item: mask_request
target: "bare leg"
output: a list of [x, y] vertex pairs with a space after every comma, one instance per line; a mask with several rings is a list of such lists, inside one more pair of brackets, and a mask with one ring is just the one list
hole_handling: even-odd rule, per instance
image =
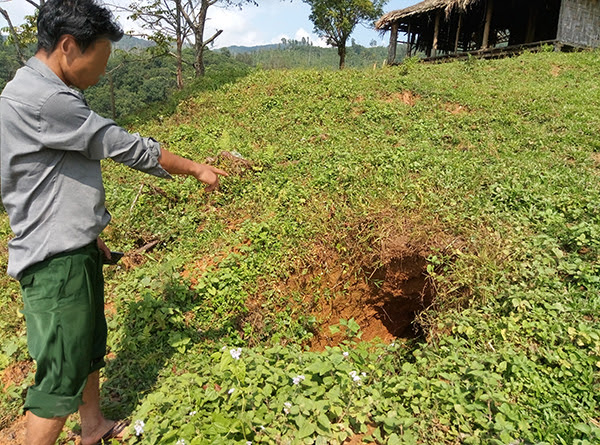
[[[79, 406], [79, 410], [82, 430], [81, 441], [81, 445], [87, 445], [96, 443], [107, 432], [114, 426], [116, 422], [105, 419], [100, 409], [99, 396], [99, 372], [96, 371], [89, 375], [83, 394], [83, 404]], [[54, 445], [65, 423], [67, 417], [54, 418], [48, 419], [39, 417], [28, 411], [26, 415], [27, 421], [26, 430], [26, 445]]]
[[81, 435], [81, 445], [95, 444], [102, 436], [112, 428], [115, 422], [110, 420], [105, 419], [100, 409], [99, 390], [99, 371], [96, 371], [89, 375], [83, 394], [83, 404], [79, 406], [79, 410], [81, 421], [82, 434]]
[[26, 445], [54, 445], [65, 423], [67, 417], [54, 418], [48, 419], [39, 417], [27, 410], [26, 419]]

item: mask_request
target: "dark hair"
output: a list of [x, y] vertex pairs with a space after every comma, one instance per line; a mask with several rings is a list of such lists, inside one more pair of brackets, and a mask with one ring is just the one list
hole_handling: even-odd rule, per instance
[[107, 38], [114, 42], [120, 40], [124, 34], [122, 28], [114, 19], [111, 11], [104, 6], [99, 5], [95, 0], [47, 0], [41, 9], [37, 20], [38, 34], [38, 50], [44, 50], [49, 53], [53, 52], [62, 36], [67, 34], [72, 36], [83, 53], [92, 43], [101, 38]]

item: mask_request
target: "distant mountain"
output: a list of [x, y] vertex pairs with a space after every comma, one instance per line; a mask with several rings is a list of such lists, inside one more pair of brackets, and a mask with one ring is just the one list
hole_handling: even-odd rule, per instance
[[114, 48], [123, 50], [128, 51], [134, 48], [144, 49], [150, 47], [155, 46], [155, 43], [144, 39], [128, 35], [124, 35], [120, 41], [113, 44]]
[[241, 54], [254, 52], [262, 50], [267, 50], [276, 49], [280, 48], [281, 44], [265, 44], [267, 45], [249, 46], [230, 46], [222, 49], [226, 49], [232, 54]]

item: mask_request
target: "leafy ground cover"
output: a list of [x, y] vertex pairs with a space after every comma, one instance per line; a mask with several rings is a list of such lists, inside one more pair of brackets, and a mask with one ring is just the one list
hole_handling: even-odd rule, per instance
[[[114, 218], [104, 238], [111, 247], [128, 252], [120, 267], [106, 270], [110, 354], [102, 389], [108, 415], [132, 419], [129, 443], [191, 444], [220, 443], [592, 444], [600, 441], [599, 389], [600, 347], [599, 208], [600, 51], [569, 54], [547, 52], [494, 61], [473, 60], [428, 66], [409, 60], [403, 66], [377, 70], [315, 71], [256, 71], [228, 86], [184, 100], [173, 115], [135, 124], [135, 130], [162, 141], [174, 152], [220, 165], [232, 172], [218, 192], [207, 196], [192, 180], [158, 181], [107, 162], [105, 172], [108, 203]], [[17, 418], [23, 391], [31, 380], [17, 285], [2, 277], [0, 328], [3, 340], [0, 361], [4, 391], [0, 400], [3, 428]], [[10, 228], [2, 214], [1, 260], [5, 265]], [[65, 432], [62, 443], [74, 440]], [[67, 426], [77, 429], [76, 417]]]

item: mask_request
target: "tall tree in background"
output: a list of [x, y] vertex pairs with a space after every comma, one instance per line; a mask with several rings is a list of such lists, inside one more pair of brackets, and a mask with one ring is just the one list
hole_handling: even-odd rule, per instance
[[383, 14], [383, 6], [388, 0], [302, 0], [311, 7], [311, 13], [309, 17], [313, 23], [315, 32], [321, 37], [325, 39], [327, 44], [337, 48], [339, 57], [339, 66], [341, 70], [345, 65], [346, 49], [346, 45], [347, 41], [357, 24], [367, 24], [373, 27], [373, 22]]
[[[20, 27], [15, 27], [8, 13], [5, 9], [0, 7], [0, 13], [4, 18], [8, 25], [4, 30], [8, 31], [10, 35], [10, 39], [15, 47], [19, 60], [23, 66], [27, 60], [22, 51], [26, 45], [35, 41], [35, 37], [37, 32], [36, 27], [36, 16], [27, 16], [26, 18], [27, 22]], [[39, 10], [44, 4], [46, 0], [24, 0]], [[12, 0], [0, 0], [0, 3], [5, 3]]]
[[216, 5], [226, 7], [236, 6], [240, 8], [245, 4], [257, 5], [256, 0], [137, 0], [130, 4], [129, 8], [120, 8], [115, 5], [117, 9], [124, 9], [133, 13], [131, 18], [142, 22], [144, 27], [153, 31], [153, 41], [174, 39], [177, 43], [179, 55], [183, 44], [192, 35], [195, 54], [194, 68], [197, 77], [203, 76], [205, 72], [204, 59], [204, 51], [223, 31], [218, 29], [209, 37], [205, 38], [205, 27], [207, 20], [209, 7]]
[[234, 6], [240, 8], [245, 4], [259, 5], [255, 0], [182, 0], [183, 6], [182, 11], [182, 15], [194, 34], [194, 38], [195, 60], [194, 64], [196, 76], [203, 76], [205, 72], [204, 60], [203, 56], [205, 50], [224, 30], [218, 30], [210, 37], [206, 39], [204, 35], [207, 18], [208, 9], [212, 6], [217, 5], [225, 7], [230, 7]]
[[[156, 43], [159, 49], [162, 49], [165, 53], [173, 55], [176, 59], [177, 67], [176, 73], [178, 90], [183, 88], [183, 60], [182, 51], [184, 42], [190, 33], [191, 29], [183, 17], [183, 2], [186, 0], [141, 0], [132, 2], [128, 7], [123, 7], [116, 5], [111, 5], [118, 11], [124, 10], [132, 14], [128, 17], [140, 23], [142, 27], [152, 33], [145, 36]], [[171, 53], [171, 42], [175, 42], [175, 53]]]

